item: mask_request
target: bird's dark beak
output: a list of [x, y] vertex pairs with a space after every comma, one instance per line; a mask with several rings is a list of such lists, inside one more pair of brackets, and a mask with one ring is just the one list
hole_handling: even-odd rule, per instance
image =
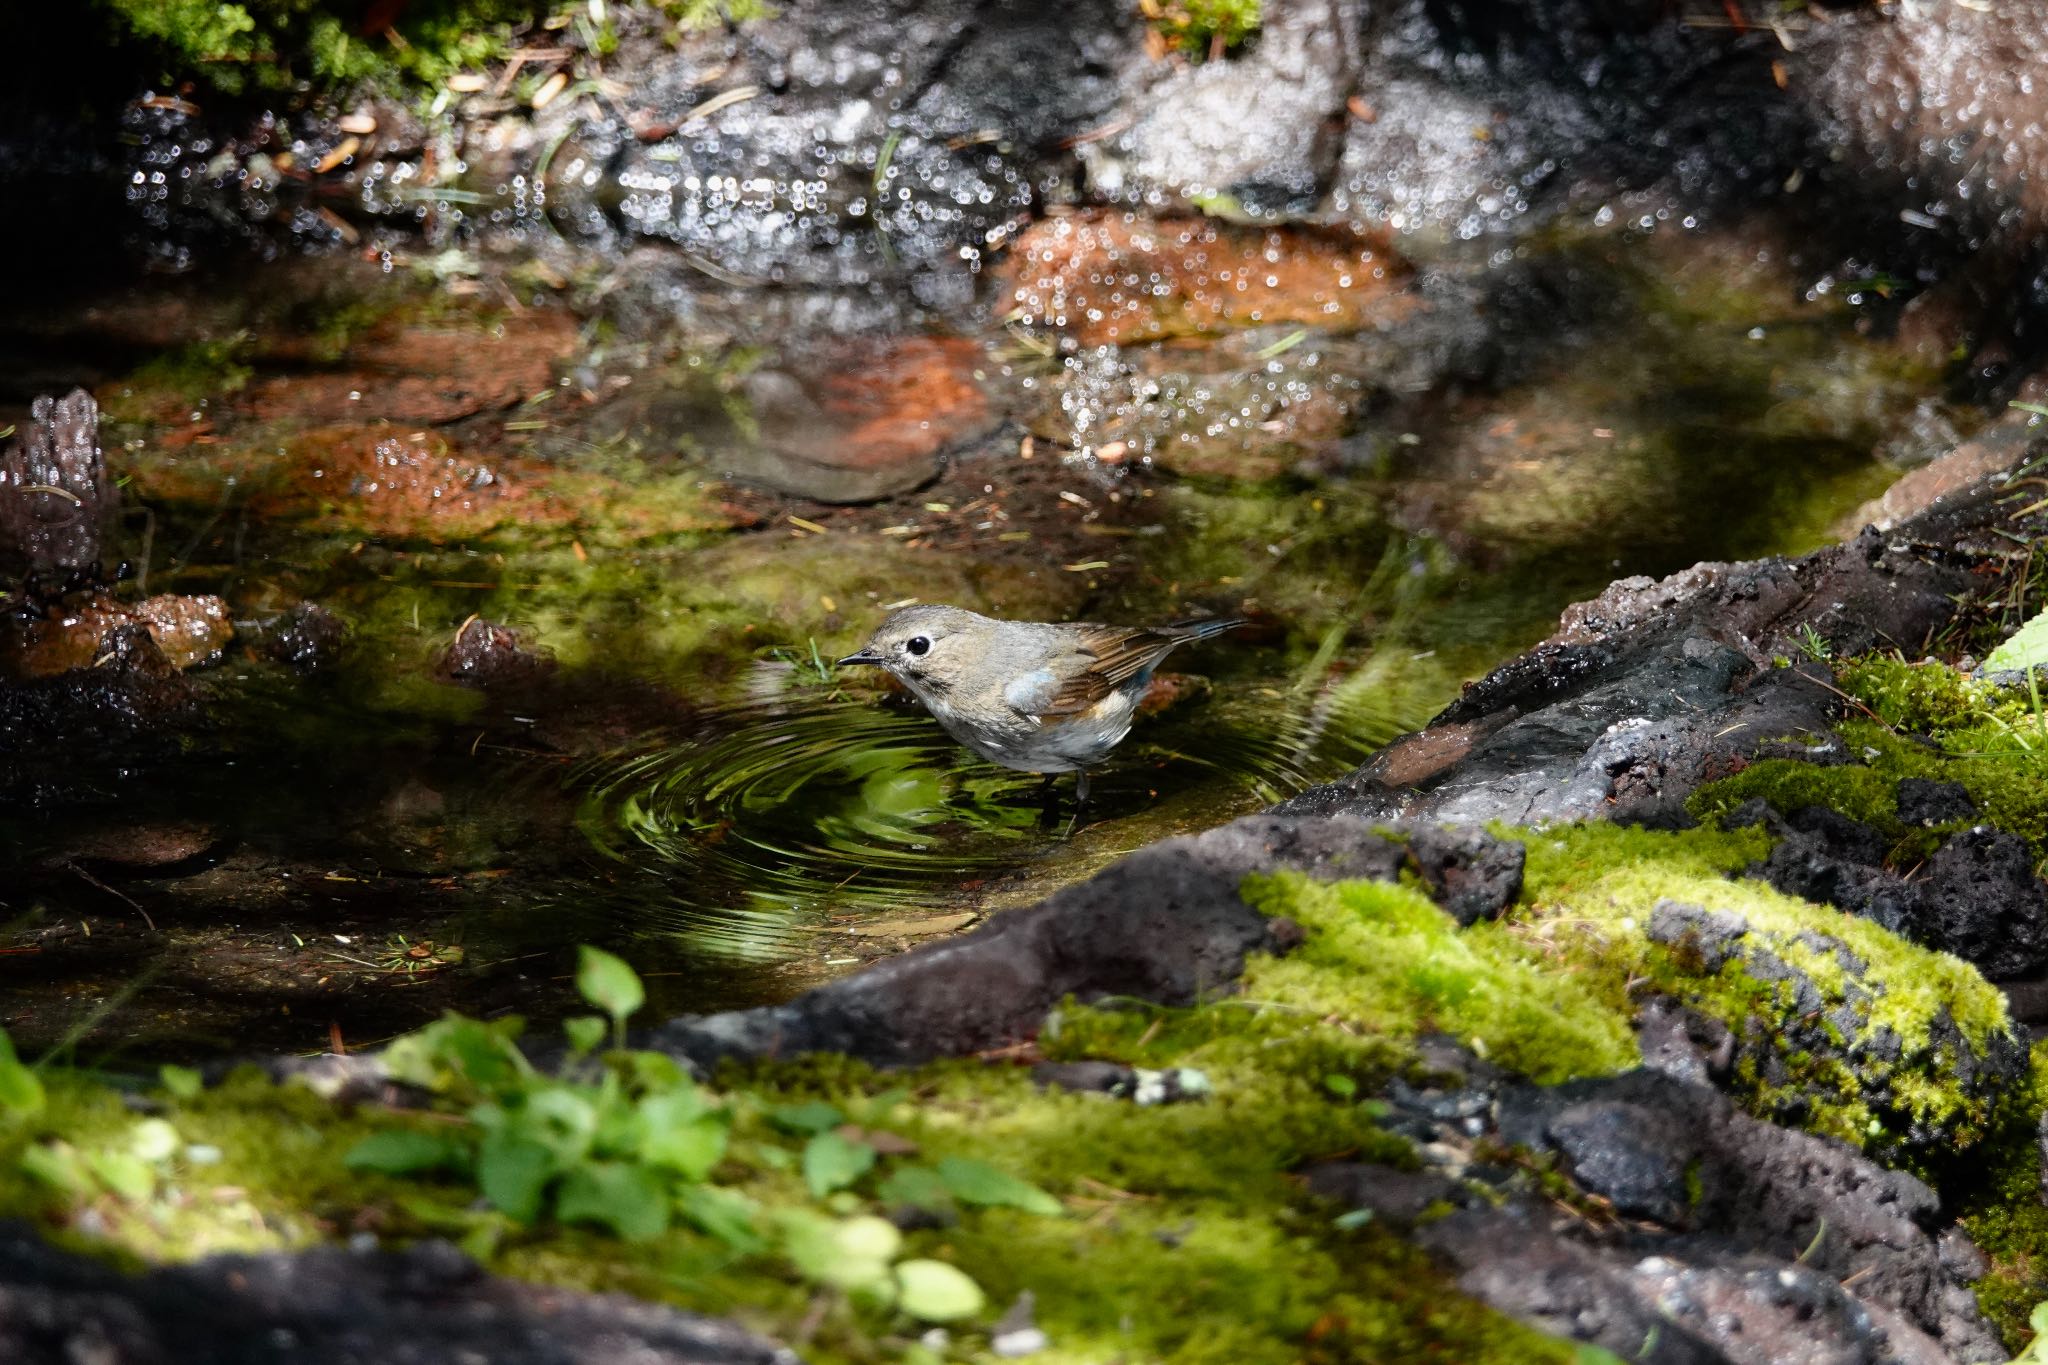
[[867, 649], [863, 649], [838, 660], [835, 666], [840, 667], [855, 665], [879, 666], [884, 662], [882, 657]]

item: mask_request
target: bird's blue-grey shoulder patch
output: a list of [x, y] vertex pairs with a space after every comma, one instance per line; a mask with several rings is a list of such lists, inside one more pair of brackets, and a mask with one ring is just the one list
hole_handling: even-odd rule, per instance
[[1003, 688], [1003, 696], [1007, 705], [1022, 714], [1033, 716], [1041, 715], [1053, 702], [1061, 690], [1061, 680], [1052, 668], [1042, 668], [1017, 676]]

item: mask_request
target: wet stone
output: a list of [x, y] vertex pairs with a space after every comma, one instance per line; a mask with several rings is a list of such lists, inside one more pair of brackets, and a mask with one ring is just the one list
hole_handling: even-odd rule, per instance
[[1079, 213], [1044, 220], [1021, 234], [998, 275], [1025, 324], [1058, 330], [1082, 345], [1123, 344], [1284, 323], [1342, 331], [1395, 321], [1409, 313], [1414, 300], [1402, 290], [1407, 271], [1379, 238], [1335, 230], [1240, 227], [1205, 218], [1138, 219], [1129, 215]]
[[132, 1276], [45, 1244], [23, 1224], [0, 1224], [0, 1357], [12, 1361], [253, 1361], [289, 1359], [311, 1365], [360, 1365], [365, 1361], [489, 1360], [504, 1365], [556, 1365], [569, 1361], [626, 1360], [653, 1365], [797, 1365], [794, 1353], [733, 1324], [614, 1294], [593, 1294], [518, 1282], [490, 1275], [446, 1241], [427, 1239], [401, 1252], [320, 1247], [300, 1252], [213, 1256]]
[[1975, 818], [1977, 807], [1962, 784], [1918, 778], [1903, 778], [1896, 787], [1896, 805], [1898, 818], [1903, 824], [1927, 827], [1966, 821]]
[[1457, 830], [1425, 825], [1415, 830], [1409, 837], [1409, 856], [1433, 898], [1459, 925], [1467, 927], [1481, 920], [1496, 920], [1515, 903], [1522, 889], [1526, 850], [1518, 841], [1502, 839], [1481, 830]]
[[265, 658], [309, 674], [332, 665], [338, 658], [348, 636], [348, 627], [341, 619], [317, 603], [302, 602], [262, 628], [258, 636], [258, 648]]
[[72, 573], [98, 566], [103, 528], [117, 501], [117, 492], [107, 473], [98, 437], [98, 408], [91, 396], [81, 389], [60, 398], [37, 397], [32, 404], [30, 425], [20, 438], [0, 449], [0, 569], [14, 567], [32, 574]]
[[552, 656], [527, 644], [518, 630], [480, 619], [466, 622], [436, 662], [434, 673], [443, 681], [469, 687], [497, 689], [530, 685], [552, 674], [556, 666]]
[[231, 400], [236, 411], [263, 420], [281, 419], [309, 423], [360, 421], [367, 414], [407, 427], [434, 426], [510, 407], [557, 384], [561, 359], [576, 344], [577, 324], [566, 313], [527, 309], [487, 334], [471, 329], [414, 327], [394, 324], [379, 327], [350, 347], [342, 362], [305, 373], [281, 374], [256, 380]]
[[1738, 944], [1748, 934], [1749, 924], [1740, 915], [1664, 900], [1654, 906], [1645, 934], [1652, 941], [1677, 948], [1694, 959], [1699, 974], [1715, 973], [1740, 951]]
[[1311, 1193], [1353, 1209], [1365, 1209], [1396, 1227], [1411, 1227], [1438, 1205], [1471, 1203], [1470, 1195], [1455, 1180], [1429, 1171], [1411, 1172], [1375, 1163], [1336, 1162], [1317, 1166], [1307, 1171], [1306, 1184]]
[[112, 869], [134, 872], [158, 873], [185, 864], [195, 863], [221, 845], [223, 836], [216, 827], [201, 822], [171, 821], [102, 827], [66, 839], [56, 861], [77, 860]]
[[978, 344], [961, 339], [913, 337], [828, 350], [812, 365], [787, 357], [781, 367], [755, 370], [741, 383], [759, 435], [722, 450], [725, 474], [736, 480], [826, 502], [859, 503], [913, 490], [936, 478], [944, 454], [990, 432], [999, 421], [975, 372], [986, 360]]
[[235, 634], [226, 602], [215, 596], [158, 595], [131, 606], [103, 593], [69, 598], [26, 621], [12, 619], [0, 627], [0, 674], [21, 678], [41, 678], [100, 666], [107, 660], [110, 634], [129, 626], [146, 630], [164, 664], [177, 671], [214, 661]]

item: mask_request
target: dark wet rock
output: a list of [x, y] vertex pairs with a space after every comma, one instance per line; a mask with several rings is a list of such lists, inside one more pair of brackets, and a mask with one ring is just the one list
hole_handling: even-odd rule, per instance
[[[1930, 1235], [1940, 1209], [1927, 1186], [1831, 1142], [1751, 1118], [1717, 1092], [1647, 1070], [1548, 1087], [1499, 1082], [1491, 1087], [1491, 1138], [1555, 1157], [1561, 1175], [1632, 1221], [1617, 1224], [1566, 1213], [1511, 1182], [1503, 1205], [1446, 1191], [1442, 1176], [1353, 1178], [1354, 1167], [1311, 1173], [1311, 1187], [1360, 1207], [1410, 1208], [1426, 1191], [1455, 1210], [1418, 1224], [1414, 1240], [1448, 1262], [1462, 1289], [1540, 1328], [1646, 1360], [1719, 1362], [1834, 1361], [1995, 1361], [2001, 1349], [1968, 1292], [1968, 1256]], [[1468, 1131], [1445, 1123], [1438, 1142], [1456, 1143]]]
[[301, 602], [275, 620], [265, 624], [257, 633], [257, 647], [264, 657], [305, 673], [317, 672], [337, 662], [350, 634], [347, 623], [318, 603]]
[[98, 406], [85, 390], [75, 390], [61, 398], [37, 397], [32, 404], [30, 425], [15, 441], [0, 447], [0, 569], [39, 576], [59, 576], [97, 569], [101, 555], [101, 537], [119, 499], [98, 441]]
[[1882, 866], [1890, 849], [1881, 831], [1824, 806], [1805, 806], [1794, 809], [1786, 816], [1785, 823], [1790, 830], [1809, 836], [1833, 857], [1868, 867]]
[[1831, 728], [1841, 705], [1830, 675], [1819, 664], [1777, 665], [1774, 658], [1798, 658], [1800, 633], [1811, 627], [1839, 653], [1918, 644], [1953, 615], [1977, 555], [1958, 548], [2002, 514], [1987, 491], [1884, 537], [1873, 533], [1799, 558], [1699, 565], [1663, 580], [1626, 579], [1564, 613], [1554, 636], [1473, 684], [1424, 731], [1394, 744], [1348, 778], [1301, 794], [1278, 809], [1298, 813], [1354, 813], [1369, 819], [1475, 824], [1597, 818], [1659, 826], [1690, 824], [1684, 802], [1699, 785], [1768, 756], [1838, 764], [1852, 757]]
[[551, 655], [528, 644], [519, 630], [474, 618], [464, 624], [435, 664], [435, 674], [445, 682], [485, 689], [525, 688], [552, 676], [556, 663]]
[[[2048, 890], [2034, 874], [2033, 855], [2024, 841], [2003, 831], [1979, 827], [1952, 835], [1907, 879], [1884, 867], [1885, 843], [1876, 831], [1821, 808], [1805, 808], [1786, 818], [1787, 832], [1764, 863], [1749, 870], [1781, 891], [1859, 914], [1915, 942], [1960, 956], [1994, 979], [2026, 977], [2048, 968]], [[1940, 784], [1922, 783], [1932, 793], [1910, 795], [1911, 801], [1946, 803], [1919, 808], [1953, 812], [1970, 804], [1959, 788], [1944, 793]]]
[[889, 1065], [975, 1053], [1033, 1036], [1050, 1008], [1069, 995], [1085, 1000], [1113, 994], [1179, 1005], [1228, 988], [1240, 975], [1246, 953], [1266, 946], [1268, 922], [1239, 899], [1238, 884], [1250, 873], [1291, 867], [1325, 877], [1396, 877], [1406, 853], [1363, 821], [1349, 818], [1299, 819], [1262, 814], [1201, 834], [1149, 846], [1085, 883], [1062, 890], [1038, 905], [1004, 914], [963, 937], [920, 947], [779, 1006], [670, 1022], [645, 1033], [643, 1043], [707, 1064], [725, 1056], [776, 1056], [830, 1050]]
[[55, 856], [59, 862], [81, 861], [99, 870], [157, 877], [200, 870], [226, 842], [219, 828], [192, 820], [113, 824], [66, 837]]
[[1896, 812], [1901, 823], [1911, 826], [1936, 826], [1971, 820], [1978, 814], [1976, 806], [1963, 784], [1908, 777], [1900, 780], [1896, 789]]
[[2029, 976], [2048, 968], [2048, 890], [2034, 873], [2034, 856], [2026, 842], [2004, 831], [1976, 828], [1954, 835], [1937, 848], [1925, 867], [1928, 944], [1967, 960], [1993, 979]]
[[205, 724], [199, 693], [165, 658], [147, 629], [138, 622], [126, 622], [106, 631], [95, 666], [0, 687], [0, 800], [36, 805], [66, 800], [110, 799], [126, 784], [125, 775], [181, 752], [187, 737]]
[[292, 1361], [318, 1365], [435, 1365], [450, 1360], [488, 1360], [506, 1365], [584, 1365], [628, 1359], [653, 1365], [796, 1365], [794, 1353], [732, 1324], [613, 1294], [593, 1294], [492, 1277], [447, 1242], [424, 1241], [400, 1253], [319, 1248], [303, 1252], [217, 1256], [132, 1277], [44, 1244], [22, 1224], [0, 1225], [0, 1358], [32, 1365], [42, 1362], [117, 1361], [125, 1365], [161, 1365], [202, 1360], [231, 1365]]
[[1306, 1174], [1306, 1185], [1311, 1193], [1356, 1209], [1365, 1209], [1398, 1228], [1410, 1228], [1438, 1207], [1464, 1206], [1474, 1202], [1471, 1192], [1457, 1181], [1434, 1171], [1409, 1171], [1374, 1163], [1336, 1162], [1313, 1166]]
[[1411, 833], [1408, 846], [1410, 858], [1431, 895], [1461, 926], [1498, 918], [1519, 899], [1527, 853], [1520, 842], [1500, 838], [1481, 830], [1458, 830], [1423, 825]]
[[1723, 1086], [1731, 1079], [1735, 1053], [1735, 1036], [1727, 1024], [1666, 996], [1655, 996], [1645, 1001], [1634, 1020], [1644, 1067], [1688, 1083], [1703, 1086]]

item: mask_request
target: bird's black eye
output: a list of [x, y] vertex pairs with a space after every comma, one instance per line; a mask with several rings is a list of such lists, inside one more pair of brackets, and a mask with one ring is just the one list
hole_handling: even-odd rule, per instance
[[907, 640], [905, 647], [912, 656], [923, 656], [930, 650], [931, 642], [927, 637], [917, 636]]

